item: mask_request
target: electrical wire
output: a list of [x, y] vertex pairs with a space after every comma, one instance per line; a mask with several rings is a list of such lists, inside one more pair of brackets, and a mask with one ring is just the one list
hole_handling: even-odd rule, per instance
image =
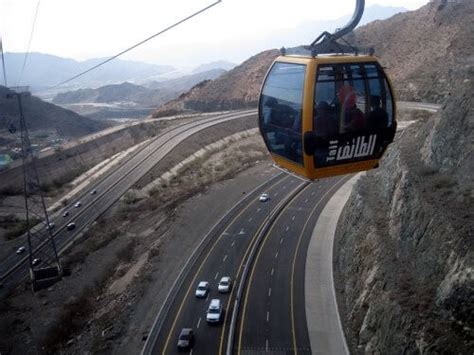
[[3, 73], [4, 79], [5, 87], [8, 87], [7, 80], [6, 70], [4, 54], [3, 48], [3, 44], [1, 34], [0, 37], [0, 49], [2, 60]]
[[18, 76], [17, 86], [19, 86], [25, 69], [28, 57], [31, 44], [34, 32], [39, 8], [41, 0], [38, 0], [32, 25], [32, 27], [26, 52], [25, 54], [23, 63], [19, 77]]
[[132, 46], [111, 57], [88, 69], [76, 75], [53, 86], [48, 88], [48, 90], [58, 87], [76, 79], [93, 70], [94, 70], [103, 65], [132, 50], [158, 36], [183, 23], [213, 7], [223, 0], [219, 0], [202, 9], [169, 26], [155, 34], [154, 34]]

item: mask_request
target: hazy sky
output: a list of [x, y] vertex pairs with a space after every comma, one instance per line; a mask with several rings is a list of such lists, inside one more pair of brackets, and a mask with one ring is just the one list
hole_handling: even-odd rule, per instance
[[[123, 59], [139, 60], [151, 63], [181, 66], [192, 66], [204, 62], [224, 59], [238, 63], [248, 58], [249, 53], [244, 49], [251, 46], [252, 41], [273, 31], [291, 28], [304, 21], [325, 20], [335, 19], [353, 12], [356, 0], [223, 0], [221, 3], [197, 17], [125, 55]], [[155, 33], [215, 1], [208, 0], [41, 0], [30, 51], [46, 53], [81, 60], [97, 57], [109, 57]], [[0, 30], [3, 40], [4, 52], [25, 52], [27, 47], [36, 8], [38, 0], [0, 0]], [[388, 6], [403, 7], [413, 11], [428, 2], [428, 0], [366, 0], [366, 6], [377, 4]], [[234, 44], [233, 49], [229, 51], [229, 44]]]

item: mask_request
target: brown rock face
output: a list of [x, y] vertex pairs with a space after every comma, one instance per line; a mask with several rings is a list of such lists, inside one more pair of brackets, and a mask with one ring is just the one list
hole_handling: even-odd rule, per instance
[[351, 42], [363, 47], [372, 46], [386, 68], [395, 86], [399, 99], [421, 101], [440, 102], [452, 91], [454, 82], [473, 76], [473, 71], [465, 72], [462, 78], [456, 76], [454, 72], [467, 68], [474, 63], [474, 32], [472, 23], [474, 16], [474, 0], [457, 0], [448, 2], [446, 7], [440, 8], [438, 2], [432, 2], [418, 10], [399, 14], [383, 21], [375, 21], [358, 29], [348, 38]]

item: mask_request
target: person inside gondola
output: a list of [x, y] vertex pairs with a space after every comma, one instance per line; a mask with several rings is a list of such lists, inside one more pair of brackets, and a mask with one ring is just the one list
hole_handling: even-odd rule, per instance
[[387, 112], [381, 107], [381, 100], [380, 96], [376, 95], [371, 95], [370, 100], [371, 111], [368, 116], [368, 128], [373, 129], [380, 129], [387, 128], [389, 120]]
[[348, 84], [344, 84], [338, 91], [338, 97], [340, 105], [341, 115], [341, 120], [343, 124], [345, 131], [356, 131], [365, 129], [366, 123], [365, 117], [363, 113], [357, 106], [357, 93], [353, 90], [352, 86]]

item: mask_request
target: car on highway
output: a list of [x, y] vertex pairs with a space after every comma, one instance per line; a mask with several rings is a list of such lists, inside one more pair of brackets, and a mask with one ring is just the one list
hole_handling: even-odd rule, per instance
[[95, 195], [97, 192], [96, 188], [95, 190], [94, 188], [90, 193], [91, 195]]
[[26, 251], [26, 247], [25, 246], [21, 246], [16, 250], [16, 254], [21, 254], [25, 252]]
[[55, 223], [53, 222], [49, 222], [49, 223], [48, 225], [45, 221], [46, 228], [50, 230], [54, 228], [55, 227]]
[[218, 291], [222, 293], [226, 293], [230, 291], [231, 283], [231, 278], [227, 276], [223, 277], [222, 277], [218, 285]]
[[65, 217], [67, 217], [69, 215], [69, 211], [65, 211], [62, 216]]
[[75, 208], [77, 208], [81, 207], [82, 203], [79, 201], [77, 201], [74, 205]]
[[71, 230], [75, 229], [76, 225], [74, 222], [69, 222], [71, 223], [68, 223], [66, 227], [67, 227], [67, 230]]
[[177, 346], [179, 350], [187, 350], [191, 348], [193, 344], [194, 338], [193, 333], [193, 329], [191, 328], [183, 328], [180, 333], [178, 339]]
[[32, 260], [32, 265], [35, 266], [41, 263], [41, 259], [40, 258], [36, 258]]
[[207, 295], [209, 291], [209, 283], [205, 281], [201, 281], [198, 285], [195, 292], [195, 296], [198, 298], [205, 298]]
[[260, 203], [261, 202], [265, 202], [268, 201], [270, 197], [269, 196], [267, 193], [263, 193], [259, 198]]
[[206, 316], [206, 321], [209, 323], [216, 323], [220, 322], [222, 315], [222, 307], [220, 299], [212, 299], [209, 305]]

